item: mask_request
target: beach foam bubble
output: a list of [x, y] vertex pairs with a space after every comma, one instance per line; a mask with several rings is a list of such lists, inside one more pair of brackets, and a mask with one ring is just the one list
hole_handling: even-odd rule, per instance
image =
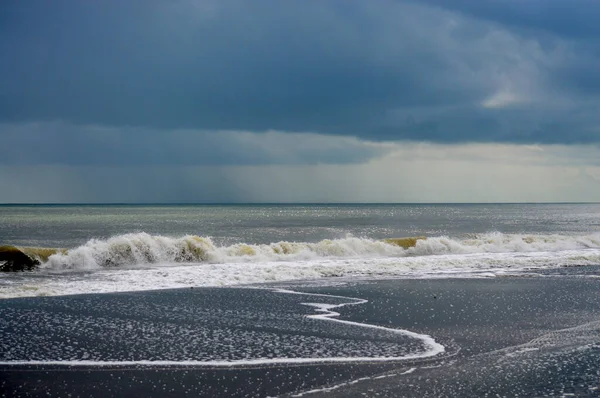
[[145, 266], [110, 268], [104, 268], [88, 271], [41, 269], [34, 273], [38, 277], [32, 278], [28, 274], [13, 273], [0, 280], [0, 298], [91, 293], [99, 293], [213, 286], [231, 286], [247, 284], [309, 280], [346, 281], [358, 278], [441, 278], [464, 277], [491, 277], [549, 268], [580, 266], [600, 264], [600, 249], [586, 249], [554, 252], [453, 254], [421, 256], [342, 258], [334, 257], [300, 261], [238, 262], [206, 264], [188, 263], [181, 264], [161, 263]]

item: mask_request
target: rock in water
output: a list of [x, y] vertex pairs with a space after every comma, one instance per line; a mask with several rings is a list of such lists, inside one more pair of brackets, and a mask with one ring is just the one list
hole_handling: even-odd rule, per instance
[[10, 272], [30, 270], [35, 268], [43, 262], [47, 261], [50, 256], [60, 252], [64, 253], [66, 251], [62, 249], [42, 248], [21, 248], [13, 246], [0, 246], [0, 272]]
[[0, 271], [6, 272], [30, 270], [34, 268], [40, 264], [39, 260], [30, 257], [24, 253], [19, 249], [13, 246], [0, 246]]

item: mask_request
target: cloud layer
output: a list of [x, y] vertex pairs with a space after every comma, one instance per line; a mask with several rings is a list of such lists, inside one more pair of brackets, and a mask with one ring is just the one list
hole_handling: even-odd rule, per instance
[[480, 144], [458, 145], [413, 143], [395, 144], [387, 154], [361, 164], [317, 164], [307, 165], [291, 164], [269, 165], [190, 165], [184, 166], [122, 165], [118, 167], [98, 165], [0, 165], [0, 198], [5, 202], [179, 202], [464, 202], [545, 202], [592, 201], [600, 196], [600, 149], [588, 146], [531, 146], [508, 144]]
[[5, 0], [0, 11], [0, 202], [302, 202], [594, 201], [600, 197], [600, 26], [597, 22], [600, 5], [596, 0], [374, 0], [281, 1], [277, 0], [134, 0], [127, 1], [33, 0]]
[[271, 131], [258, 133], [245, 131], [208, 131], [175, 129], [167, 131], [144, 128], [73, 125], [68, 123], [55, 122], [47, 123], [0, 124], [0, 135], [7, 150], [0, 158], [0, 163], [9, 165], [24, 164], [38, 165], [59, 164], [78, 166], [171, 166], [219, 165], [314, 164], [324, 163], [329, 164], [361, 163], [389, 152], [392, 146], [388, 144], [362, 141], [352, 137], [338, 137], [306, 133], [302, 134]]
[[209, 131], [285, 131], [354, 136], [369, 140], [423, 140], [439, 142], [587, 143], [600, 141], [598, 106], [600, 85], [598, 31], [585, 7], [598, 8], [593, 2], [560, 0], [523, 2], [505, 1], [408, 2], [387, 0], [367, 2], [357, 0], [284, 2], [273, 0], [202, 0], [99, 2], [33, 0], [27, 3], [12, 1], [4, 5], [0, 17], [0, 50], [9, 56], [0, 64], [0, 120], [8, 124], [59, 120], [77, 125], [129, 126], [168, 131], [186, 129]]

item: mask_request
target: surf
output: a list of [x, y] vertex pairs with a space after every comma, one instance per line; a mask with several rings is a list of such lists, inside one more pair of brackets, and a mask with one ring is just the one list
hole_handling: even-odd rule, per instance
[[105, 240], [99, 239], [92, 239], [82, 246], [72, 249], [37, 248], [9, 246], [0, 246], [0, 271], [16, 271], [31, 270], [39, 267], [57, 269], [87, 269], [110, 268], [126, 266], [162, 263], [219, 263], [244, 260], [269, 261], [307, 259], [318, 257], [350, 257], [364, 255], [378, 255], [385, 256], [402, 255], [402, 251], [412, 246], [426, 237], [393, 238], [382, 241], [349, 237], [344, 239], [324, 240], [315, 243], [282, 241], [264, 245], [240, 243], [228, 246], [216, 246], [211, 238], [192, 235], [175, 238], [144, 233], [134, 233], [115, 236]]
[[[311, 261], [322, 259], [375, 259], [495, 253], [553, 253], [565, 251], [584, 251], [588, 249], [600, 249], [600, 233], [581, 235], [561, 235], [503, 234], [498, 232], [455, 238], [445, 236], [431, 237], [422, 236], [398, 238], [377, 239], [349, 236], [337, 239], [327, 239], [316, 242], [299, 242], [281, 241], [268, 244], [237, 243], [229, 245], [218, 245], [209, 237], [190, 235], [175, 237], [148, 234], [143, 232], [118, 235], [105, 239], [92, 239], [83, 245], [71, 249], [0, 246], [0, 271], [47, 270], [94, 270], [166, 264], [210, 264], [288, 262]], [[586, 263], [586, 253], [582, 252], [582, 262]]]

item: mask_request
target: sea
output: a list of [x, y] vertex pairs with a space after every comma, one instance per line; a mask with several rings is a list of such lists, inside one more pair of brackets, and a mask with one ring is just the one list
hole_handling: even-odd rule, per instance
[[[68, 205], [0, 205], [0, 246], [55, 249], [30, 271], [0, 272], [0, 396], [112, 396], [345, 397], [600, 396], [600, 204], [388, 204]], [[414, 237], [405, 248], [394, 239]]]
[[[502, 275], [546, 269], [600, 265], [600, 204], [296, 204], [160, 205], [129, 204], [121, 205], [0, 205], [0, 245], [68, 249], [63, 253], [55, 254], [33, 271], [0, 274], [0, 298], [63, 295], [196, 287], [230, 286], [272, 282], [310, 280], [333, 281], [346, 278], [428, 278]], [[414, 247], [404, 248], [385, 242], [386, 238], [427, 237], [418, 241]]]

